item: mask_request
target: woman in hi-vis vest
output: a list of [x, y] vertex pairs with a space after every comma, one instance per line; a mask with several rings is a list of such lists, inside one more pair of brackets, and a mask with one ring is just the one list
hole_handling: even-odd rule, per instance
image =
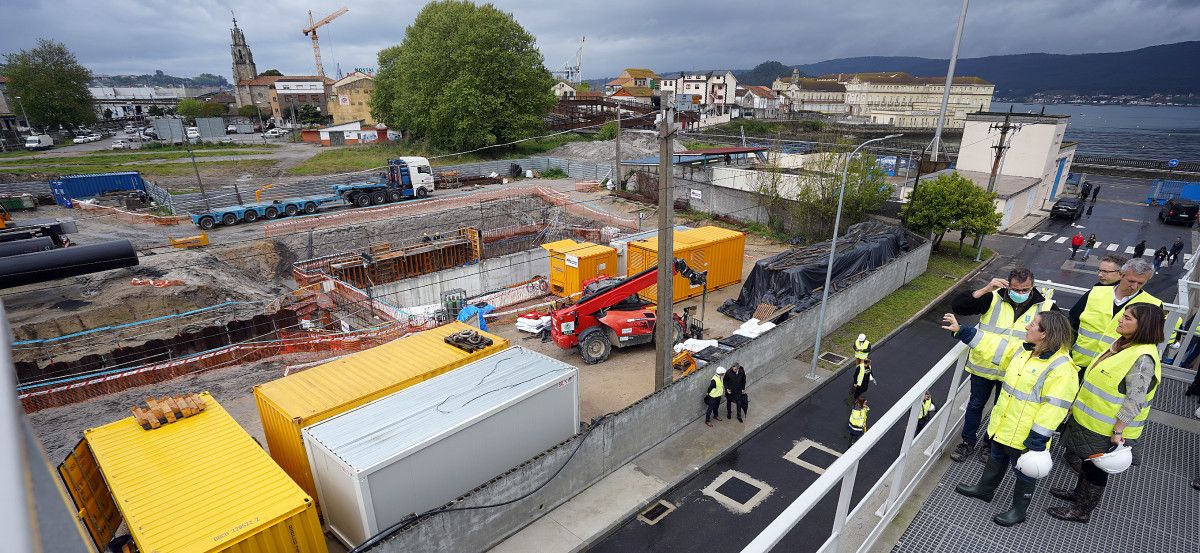
[[[1057, 519], [1086, 523], [1101, 499], [1110, 473], [1122, 472], [1133, 460], [1135, 449], [1124, 449], [1133, 445], [1143, 430], [1150, 408], [1150, 404], [1161, 381], [1161, 367], [1158, 344], [1164, 341], [1165, 313], [1156, 304], [1140, 303], [1127, 307], [1118, 324], [1119, 338], [1087, 368], [1062, 438], [1066, 451], [1065, 458], [1074, 470], [1080, 474], [1073, 489], [1051, 489], [1050, 494], [1071, 502], [1070, 506], [1048, 508], [1048, 513]], [[1126, 458], [1114, 463], [1119, 455]]]

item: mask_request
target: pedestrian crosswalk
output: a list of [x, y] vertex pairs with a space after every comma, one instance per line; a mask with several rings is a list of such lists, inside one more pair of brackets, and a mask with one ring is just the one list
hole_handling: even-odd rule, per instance
[[[1055, 244], [1064, 244], [1071, 238], [1067, 236], [1061, 236], [1054, 233], [1040, 232], [1031, 232], [1022, 236], [1022, 239], [1027, 240], [1047, 243], [1051, 241]], [[1117, 252], [1119, 251], [1128, 256], [1134, 255], [1135, 250], [1135, 246], [1122, 245], [1115, 243], [1108, 243], [1097, 241], [1093, 250], [1097, 251], [1101, 250], [1111, 252]], [[1194, 255], [1190, 253], [1183, 253], [1183, 261], [1190, 260]], [[1145, 253], [1146, 256], [1153, 257], [1153, 249], [1148, 247]]]

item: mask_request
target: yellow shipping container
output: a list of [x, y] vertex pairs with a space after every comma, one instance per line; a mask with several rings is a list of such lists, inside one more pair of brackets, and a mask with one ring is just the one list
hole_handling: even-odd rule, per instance
[[[710, 291], [741, 282], [745, 245], [745, 233], [713, 226], [674, 232], [674, 256], [682, 259], [695, 271], [708, 271], [708, 290]], [[657, 265], [658, 237], [632, 242], [628, 245], [628, 274], [633, 275]], [[673, 286], [675, 302], [702, 295], [704, 286], [693, 286], [682, 276], [676, 275]], [[640, 292], [640, 296], [649, 301], [657, 301], [657, 286], [651, 286]]]
[[145, 430], [131, 417], [85, 431], [84, 438], [59, 469], [94, 539], [107, 542], [123, 518], [140, 552], [161, 552], [200, 553], [216, 552], [253, 553], [272, 551], [299, 553], [328, 551], [314, 502], [207, 392], [202, 395], [206, 410], [152, 430]]
[[541, 245], [549, 252], [550, 280], [551, 293], [564, 297], [581, 291], [584, 282], [597, 276], [617, 277], [617, 250], [611, 247], [585, 242], [580, 243], [570, 239], [567, 239]]
[[254, 387], [255, 399], [271, 456], [305, 491], [319, 501], [300, 429], [363, 405], [507, 348], [509, 344], [506, 339], [487, 333], [479, 332], [492, 340], [492, 345], [471, 353], [446, 343], [443, 338], [461, 331], [478, 329], [458, 321], [412, 335]]

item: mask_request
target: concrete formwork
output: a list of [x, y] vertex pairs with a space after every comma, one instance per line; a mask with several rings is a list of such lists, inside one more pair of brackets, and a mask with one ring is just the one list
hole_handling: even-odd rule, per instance
[[[390, 552], [421, 550], [454, 551], [484, 551], [577, 494], [704, 414], [701, 399], [708, 383], [709, 373], [699, 372], [683, 378], [597, 423], [589, 433], [578, 435], [454, 501], [454, 508], [491, 505], [513, 500], [547, 483], [528, 497], [504, 506], [446, 512], [432, 516], [383, 542], [376, 550]], [[835, 329], [926, 270], [931, 244], [910, 234], [914, 249], [854, 284], [830, 295], [825, 324], [826, 332]], [[752, 368], [775, 366], [774, 360], [790, 359], [811, 346], [815, 340], [818, 309], [811, 309], [795, 315], [773, 330], [724, 357], [721, 364], [741, 363], [750, 368], [746, 375], [752, 384], [771, 373]]]

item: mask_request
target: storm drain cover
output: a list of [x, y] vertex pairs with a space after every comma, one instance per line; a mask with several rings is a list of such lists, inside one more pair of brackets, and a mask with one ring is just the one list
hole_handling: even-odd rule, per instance
[[805, 439], [796, 442], [793, 448], [783, 455], [783, 458], [802, 467], [822, 475], [826, 468], [836, 460], [842, 453], [811, 440]]
[[822, 360], [835, 365], [840, 365], [845, 362], [848, 358], [844, 356], [831, 352], [827, 351], [822, 353], [819, 357]]
[[675, 509], [675, 506], [671, 503], [661, 499], [652, 505], [647, 509], [640, 513], [637, 518], [641, 521], [649, 525], [654, 525]]
[[703, 495], [709, 496], [722, 505], [734, 512], [744, 514], [749, 512], [764, 501], [774, 490], [771, 486], [744, 473], [734, 470], [728, 470], [720, 475], [702, 491]]

